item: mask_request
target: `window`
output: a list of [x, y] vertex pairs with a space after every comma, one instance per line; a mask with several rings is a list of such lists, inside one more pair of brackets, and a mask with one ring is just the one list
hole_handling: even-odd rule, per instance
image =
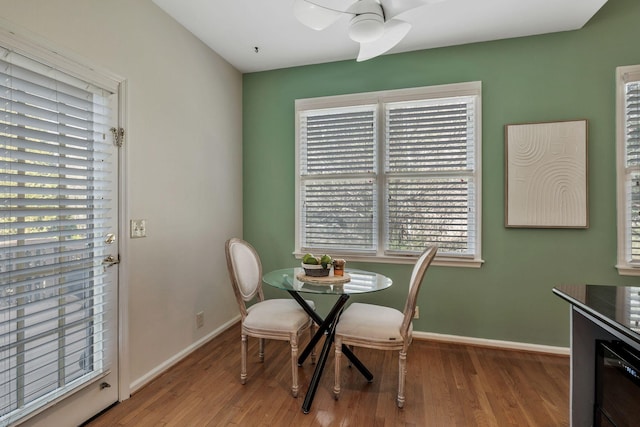
[[403, 262], [421, 253], [425, 245], [435, 243], [439, 246], [438, 258], [440, 264], [479, 266], [481, 262], [480, 243], [481, 83], [473, 82], [459, 84], [301, 100], [296, 100], [296, 157], [297, 161], [296, 200], [296, 253], [328, 253], [356, 260], [380, 259], [386, 262]]
[[618, 244], [618, 269], [620, 274], [629, 275], [640, 275], [640, 66], [617, 67], [617, 174]]

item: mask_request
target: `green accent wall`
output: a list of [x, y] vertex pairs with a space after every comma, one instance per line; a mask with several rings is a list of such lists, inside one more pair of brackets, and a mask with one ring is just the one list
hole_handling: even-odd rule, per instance
[[[640, 285], [640, 278], [619, 276], [616, 268], [615, 67], [640, 63], [640, 3], [636, 0], [610, 0], [581, 30], [383, 56], [360, 64], [353, 60], [248, 74], [243, 75], [243, 236], [259, 251], [265, 271], [299, 264], [294, 257], [294, 188], [295, 172], [294, 103], [295, 99], [482, 80], [482, 160], [483, 164], [482, 255], [485, 262], [480, 269], [432, 266], [428, 272], [418, 300], [421, 317], [413, 322], [416, 331], [556, 346], [569, 346], [569, 306], [552, 293], [553, 285], [578, 283]], [[508, 229], [504, 227], [504, 125], [514, 123], [589, 119], [589, 205], [590, 225], [589, 229]], [[412, 266], [408, 265], [352, 263], [348, 265], [375, 270], [394, 278], [394, 286], [386, 291], [350, 299], [403, 308]], [[323, 313], [334, 303], [330, 296], [313, 297]], [[274, 290], [264, 289], [269, 297], [282, 296]]]

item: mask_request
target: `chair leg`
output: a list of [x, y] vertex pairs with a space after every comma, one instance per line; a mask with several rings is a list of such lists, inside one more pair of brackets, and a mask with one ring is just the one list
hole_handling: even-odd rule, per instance
[[261, 338], [259, 338], [259, 355], [258, 353], [259, 360], [260, 362], [264, 362], [264, 355], [265, 339]]
[[406, 368], [406, 357], [407, 353], [404, 351], [400, 351], [399, 356], [399, 382], [398, 387], [397, 406], [401, 409], [404, 405], [405, 399], [404, 388], [405, 390]]
[[292, 378], [292, 394], [295, 399], [298, 395], [298, 391], [299, 387], [298, 382], [298, 367], [297, 363], [298, 353], [297, 334], [293, 334], [290, 341], [291, 351]]
[[[317, 325], [312, 321], [309, 329], [310, 331], [310, 339], [312, 339], [315, 334], [317, 330]], [[312, 349], [311, 354], [311, 363], [314, 364], [316, 363], [316, 350], [315, 345]]]
[[241, 369], [240, 378], [241, 384], [245, 384], [247, 376], [247, 335], [243, 334], [241, 336]]
[[342, 339], [336, 336], [335, 341], [335, 353], [334, 364], [335, 368], [334, 385], [334, 399], [338, 400], [340, 395], [341, 389], [341, 368], [342, 346]]

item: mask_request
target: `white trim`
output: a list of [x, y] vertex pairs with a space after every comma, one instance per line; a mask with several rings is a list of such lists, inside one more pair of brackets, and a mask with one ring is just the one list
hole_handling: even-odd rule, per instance
[[470, 345], [493, 348], [550, 354], [566, 356], [570, 355], [570, 347], [560, 347], [526, 343], [488, 339], [442, 334], [427, 332], [420, 332], [414, 331], [413, 334], [414, 339], [437, 341], [442, 342], [466, 344]]
[[640, 267], [636, 266], [622, 265], [615, 265], [618, 270], [619, 275], [636, 276], [640, 276]]
[[617, 204], [617, 257], [619, 274], [626, 274], [622, 271], [626, 271], [629, 267], [626, 262], [626, 206], [625, 183], [625, 176], [624, 172], [625, 166], [624, 127], [624, 74], [623, 67], [616, 68], [616, 174]]
[[127, 226], [129, 215], [129, 205], [128, 179], [129, 174], [127, 158], [128, 148], [128, 112], [127, 108], [128, 84], [127, 80], [122, 80], [119, 85], [118, 98], [118, 126], [126, 130], [123, 146], [118, 149], [119, 208], [118, 217], [118, 254], [121, 262], [118, 266], [118, 369], [118, 402], [130, 398], [131, 391], [129, 386], [130, 370], [129, 325], [129, 255], [129, 243]]
[[394, 102], [431, 99], [456, 97], [477, 96], [481, 96], [481, 81], [466, 82], [429, 86], [359, 93], [336, 95], [295, 100], [295, 106], [296, 112], [304, 110], [343, 107], [371, 104], [377, 104], [381, 102]]
[[100, 66], [90, 63], [88, 59], [72, 52], [53, 45], [48, 39], [4, 19], [0, 18], [0, 42], [5, 43], [18, 53], [38, 62], [46, 61], [59, 67], [69, 74], [116, 93], [120, 82], [124, 80], [122, 77], [107, 70]]
[[[368, 262], [372, 263], [401, 264], [414, 265], [419, 256], [409, 256], [369, 256], [350, 253], [342, 253], [338, 251], [332, 251], [333, 258], [346, 258], [352, 262]], [[485, 261], [481, 259], [477, 260], [469, 257], [440, 257], [436, 256], [431, 264], [435, 266], [455, 267], [480, 268]], [[301, 259], [305, 253], [299, 252], [293, 252], [292, 254], [297, 259]]]
[[165, 361], [148, 372], [143, 376], [137, 379], [130, 384], [131, 393], [133, 393], [149, 383], [164, 372], [196, 350], [234, 325], [241, 319], [239, 314], [210, 333]]
[[[567, 356], [571, 353], [569, 347], [559, 347], [506, 341], [467, 337], [434, 333], [413, 331], [413, 339], [465, 344], [509, 350], [514, 350]], [[199, 348], [207, 343], [231, 327], [240, 320], [240, 316], [238, 315], [233, 318], [209, 334], [154, 368], [146, 374], [131, 383], [130, 388], [132, 394], [149, 383]]]
[[627, 205], [627, 179], [626, 150], [625, 113], [626, 109], [625, 102], [625, 84], [631, 82], [640, 81], [640, 65], [633, 65], [631, 66], [621, 66], [616, 68], [616, 169], [617, 219], [617, 263], [616, 267], [619, 275], [625, 275], [636, 276], [640, 275], [640, 266], [634, 265], [630, 263], [631, 257], [629, 253], [629, 235], [630, 231], [627, 228], [627, 219], [630, 209]]

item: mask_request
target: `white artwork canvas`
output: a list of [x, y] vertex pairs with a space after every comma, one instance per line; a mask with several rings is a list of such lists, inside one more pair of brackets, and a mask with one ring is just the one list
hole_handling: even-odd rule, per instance
[[506, 125], [505, 130], [506, 156], [506, 189], [505, 226], [510, 227], [559, 228], [588, 228], [587, 149], [587, 134], [588, 122], [584, 120], [556, 122]]

